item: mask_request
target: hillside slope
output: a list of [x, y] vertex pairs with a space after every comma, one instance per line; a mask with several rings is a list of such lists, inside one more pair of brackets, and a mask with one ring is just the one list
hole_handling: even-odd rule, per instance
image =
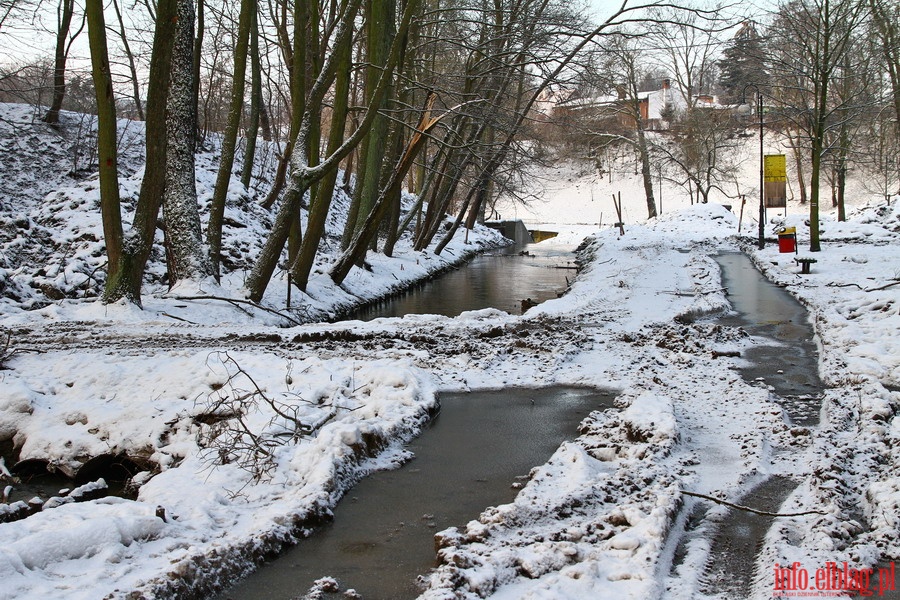
[[[0, 307], [5, 313], [43, 308], [61, 299], [95, 301], [104, 286], [106, 260], [99, 206], [100, 201], [95, 152], [95, 121], [89, 116], [63, 112], [60, 127], [52, 127], [40, 121], [33, 106], [0, 103], [0, 254]], [[354, 274], [339, 290], [324, 273], [341, 249], [339, 243], [350, 198], [340, 187], [335, 193], [326, 232], [306, 296], [294, 293], [293, 318], [303, 320], [322, 318], [333, 312], [386, 294], [461, 260], [478, 249], [505, 243], [495, 232], [481, 227], [465, 241], [455, 240], [440, 257], [428, 251], [412, 258], [409, 232], [401, 239], [393, 262], [380, 255], [372, 258], [372, 272]], [[274, 175], [274, 157], [278, 149], [270, 144], [258, 153], [259, 161], [249, 191], [239, 183], [240, 155], [230, 184], [225, 216], [221, 289], [204, 291], [239, 299], [247, 271], [252, 267], [270, 229], [274, 214], [258, 205]], [[120, 125], [120, 187], [125, 228], [130, 225], [143, 174], [143, 123], [121, 120]], [[210, 139], [196, 154], [197, 191], [202, 223], [205, 227], [218, 165], [217, 139]], [[145, 276], [144, 293], [157, 298], [169, 292], [160, 230]], [[271, 304], [285, 306], [286, 280], [283, 270], [276, 273], [265, 300]], [[407, 195], [404, 199], [407, 208], [413, 199]], [[305, 228], [306, 210], [300, 220]]]

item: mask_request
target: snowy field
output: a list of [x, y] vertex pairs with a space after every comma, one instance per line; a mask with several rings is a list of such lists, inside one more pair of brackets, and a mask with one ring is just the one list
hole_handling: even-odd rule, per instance
[[[148, 295], [145, 310], [64, 299], [24, 311], [34, 297], [20, 286], [20, 301], [4, 303], [0, 326], [9, 340], [0, 371], [0, 441], [14, 441], [21, 459], [45, 460], [62, 472], [75, 472], [89, 457], [122, 452], [143, 467], [137, 499], [55, 500], [28, 518], [0, 524], [0, 597], [77, 599], [202, 597], [253, 567], [263, 555], [321, 522], [348, 488], [370, 470], [389, 467], [434, 411], [437, 391], [564, 384], [621, 388], [618, 411], [594, 412], [546, 464], [537, 467], [513, 503], [488, 509], [475, 521], [438, 533], [442, 565], [429, 576], [423, 598], [575, 599], [592, 598], [705, 598], [702, 588], [708, 541], [694, 540], [680, 569], [670, 573], [668, 537], [687, 490], [734, 501], [765, 475], [785, 475], [799, 484], [783, 509], [814, 514], [782, 519], [766, 539], [748, 598], [772, 598], [772, 566], [797, 562], [812, 570], [831, 562], [870, 568], [900, 558], [900, 309], [900, 201], [858, 207], [847, 224], [824, 217], [823, 250], [807, 276], [770, 241], [762, 252], [753, 248], [755, 222], [737, 236], [737, 216], [717, 204], [669, 209], [652, 222], [639, 222], [640, 204], [629, 199], [624, 237], [611, 227], [569, 222], [549, 244], [582, 245], [583, 269], [567, 294], [516, 317], [491, 308], [452, 318], [432, 315], [288, 327], [278, 315], [214, 301], [185, 301], [162, 293]], [[807, 305], [820, 347], [820, 374], [826, 385], [820, 427], [791, 425], [766, 387], [745, 382], [734, 368], [740, 359], [713, 356], [713, 352], [742, 352], [758, 341], [714, 322], [679, 317], [722, 314], [730, 309], [713, 253], [744, 248], [763, 271]], [[434, 254], [403, 251], [394, 262], [377, 262], [349, 289], [360, 298], [375, 297], [416, 273]], [[312, 292], [323, 315], [347, 300], [324, 284]], [[487, 233], [451, 246], [456, 257], [497, 242]], [[802, 247], [807, 229], [799, 210], [788, 212], [787, 225], [797, 225]], [[30, 280], [62, 277], [45, 269]], [[277, 289], [267, 301], [280, 306], [284, 298]], [[64, 193], [89, 201], [91, 190]], [[32, 231], [44, 207], [30, 214]], [[533, 218], [551, 224], [550, 210]]]

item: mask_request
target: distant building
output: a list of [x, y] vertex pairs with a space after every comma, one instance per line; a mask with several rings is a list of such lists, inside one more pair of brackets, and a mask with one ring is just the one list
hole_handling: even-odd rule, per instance
[[[638, 109], [646, 130], [667, 130], [678, 115], [687, 109], [686, 94], [672, 87], [670, 79], [664, 79], [659, 90], [639, 92], [636, 97], [629, 99], [624, 86], [620, 86], [616, 95], [585, 94], [575, 91], [564, 99], [558, 100], [553, 109], [554, 119], [562, 120], [588, 119], [597, 122], [607, 121], [608, 129], [615, 124], [622, 128], [634, 129], [633, 111], [625, 109], [628, 102], [638, 102]], [[722, 108], [713, 95], [695, 95], [692, 99], [695, 108], [706, 110], [716, 110]]]

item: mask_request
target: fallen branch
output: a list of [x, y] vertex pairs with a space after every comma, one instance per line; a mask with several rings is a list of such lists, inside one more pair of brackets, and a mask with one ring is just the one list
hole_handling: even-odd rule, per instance
[[689, 297], [727, 291], [725, 288], [720, 288], [716, 289], [705, 290], [689, 291], [678, 291], [662, 290], [661, 293], [671, 294], [672, 295], [684, 297]]
[[856, 287], [861, 290], [865, 289], [863, 288], [859, 285], [855, 283], [845, 283], [841, 284], [832, 282], [833, 283], [826, 284], [826, 287]]
[[0, 370], [6, 370], [5, 363], [17, 354], [28, 353], [39, 353], [39, 350], [30, 349], [10, 348], [11, 344], [11, 339], [12, 331], [6, 331], [7, 336], [6, 341], [2, 348], [0, 348]]
[[237, 304], [243, 304], [252, 306], [263, 311], [271, 313], [286, 319], [296, 325], [302, 325], [302, 323], [291, 317], [277, 310], [266, 307], [252, 301], [248, 300], [229, 298], [205, 295], [203, 296], [174, 296], [169, 298], [182, 301], [201, 300], [215, 300], [227, 302], [237, 307]]
[[865, 291], [868, 292], [878, 291], [883, 290], [896, 285], [900, 285], [900, 280], [896, 280], [891, 283], [875, 288], [866, 289]]
[[813, 510], [795, 513], [776, 513], [754, 509], [749, 507], [728, 502], [708, 495], [682, 490], [682, 494], [707, 500], [738, 510], [744, 511], [763, 516], [780, 517], [793, 517], [809, 515], [811, 514], [826, 515], [824, 512]]
[[197, 323], [191, 321], [165, 312], [161, 313], [159, 313], [163, 316], [166, 316], [179, 321], [188, 323], [193, 325], [197, 325]]

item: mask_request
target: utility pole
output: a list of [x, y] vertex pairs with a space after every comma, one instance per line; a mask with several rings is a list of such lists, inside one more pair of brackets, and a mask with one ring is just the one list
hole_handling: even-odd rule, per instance
[[759, 206], [759, 219], [758, 248], [763, 249], [765, 245], [765, 200], [764, 196], [765, 192], [764, 181], [764, 133], [763, 110], [763, 100], [761, 91], [756, 84], [750, 83], [744, 86], [742, 97], [746, 98], [746, 89], [751, 87], [755, 89], [757, 98], [757, 104], [756, 111], [758, 116], [759, 132], [759, 191], [760, 195]]

